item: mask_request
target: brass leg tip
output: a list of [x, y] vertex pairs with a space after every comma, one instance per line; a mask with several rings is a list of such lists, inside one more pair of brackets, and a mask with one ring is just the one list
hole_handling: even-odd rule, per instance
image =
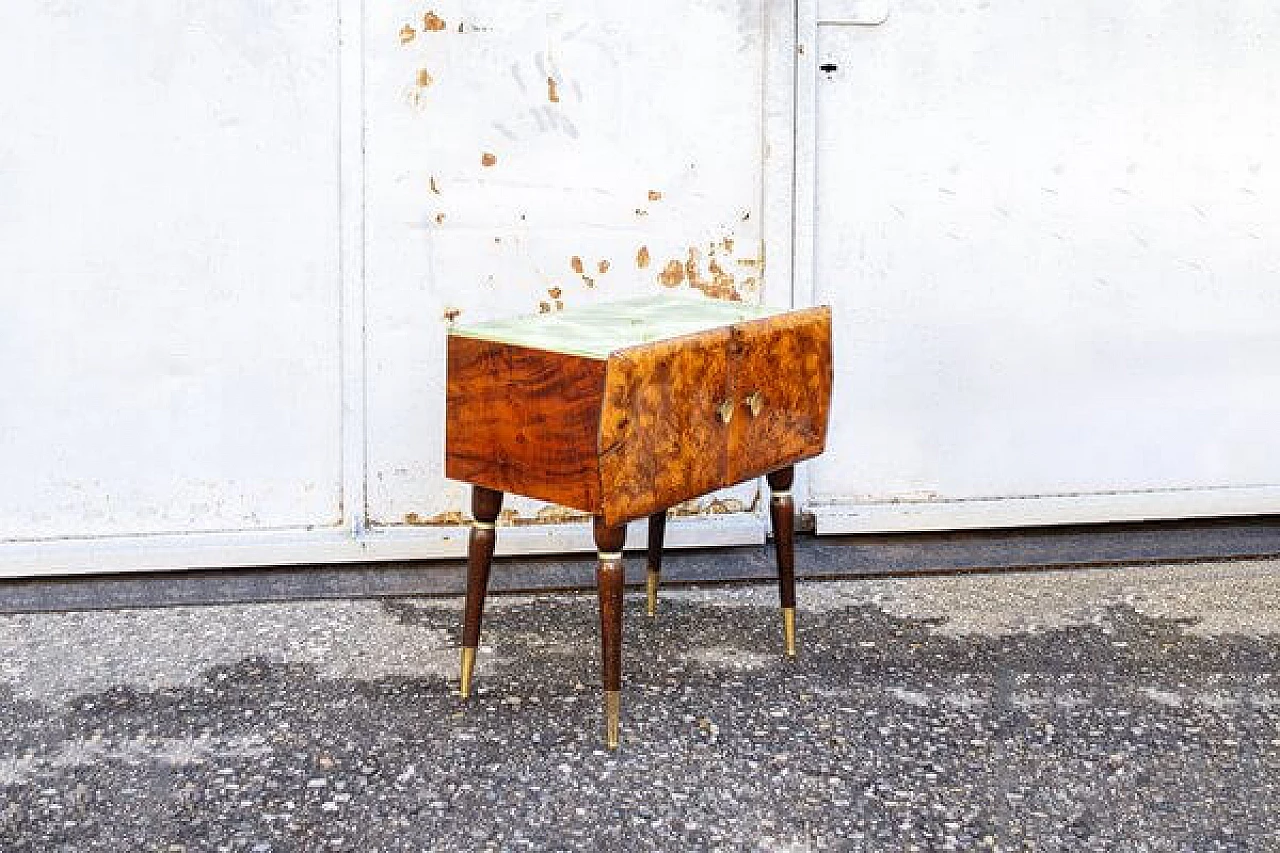
[[620, 718], [620, 704], [621, 696], [620, 691], [605, 691], [604, 697], [606, 745], [609, 750], [617, 750], [619, 746]]
[[785, 647], [785, 652], [788, 657], [796, 657], [796, 638], [795, 615], [795, 608], [790, 608], [783, 608], [783, 616]]
[[647, 615], [650, 617], [656, 617], [656, 612], [659, 584], [659, 573], [655, 572], [649, 572], [647, 578]]
[[468, 647], [462, 647], [461, 652], [460, 683], [459, 688], [461, 698], [466, 699], [469, 697], [471, 690], [471, 684], [475, 661], [476, 649]]

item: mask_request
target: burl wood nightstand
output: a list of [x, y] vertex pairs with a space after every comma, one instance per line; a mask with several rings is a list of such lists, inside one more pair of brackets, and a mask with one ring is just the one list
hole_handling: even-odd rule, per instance
[[461, 662], [461, 695], [468, 697], [495, 540], [495, 522], [507, 491], [593, 514], [602, 641], [602, 661], [607, 745], [617, 748], [620, 710], [623, 578], [622, 553], [626, 522], [648, 516], [648, 612], [654, 615], [667, 509], [681, 502], [765, 474], [769, 481], [786, 654], [795, 655], [792, 465], [820, 453], [825, 445], [832, 379], [830, 308], [784, 311], [693, 297], [659, 295], [453, 329], [448, 338], [446, 476], [473, 484], [469, 563]]

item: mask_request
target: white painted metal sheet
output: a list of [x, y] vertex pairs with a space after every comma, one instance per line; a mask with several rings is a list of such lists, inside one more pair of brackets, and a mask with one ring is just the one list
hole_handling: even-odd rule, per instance
[[1258, 0], [1238, 3], [1090, 2], [1045, 5], [1003, 0], [951, 3], [901, 0], [880, 27], [815, 27], [817, 50], [805, 59], [812, 81], [808, 143], [816, 146], [816, 219], [800, 224], [812, 237], [813, 299], [833, 304], [837, 322], [835, 403], [828, 454], [811, 468], [810, 499], [821, 531], [939, 528], [1280, 511], [1280, 152], [1280, 7]]
[[336, 524], [340, 517], [337, 58], [334, 0], [269, 3], [56, 2], [0, 4], [0, 290], [0, 362], [6, 366], [5, 392], [0, 399], [0, 542], [221, 530], [254, 530]]
[[[453, 313], [471, 320], [683, 286], [785, 306], [792, 296], [787, 275], [764, 276], [765, 256], [790, 269], [792, 12], [762, 0], [667, 0], [634, 8], [582, 0], [366, 4], [359, 0], [97, 5], [70, 0], [0, 7], [0, 287], [0, 357], [15, 367], [0, 412], [0, 575], [456, 556], [464, 547], [465, 489], [442, 478], [443, 332]], [[667, 528], [673, 547], [763, 541], [757, 488], [749, 484], [689, 508]], [[589, 526], [539, 502], [512, 501], [498, 550], [509, 553], [591, 549]]]
[[[662, 0], [638, 5], [561, 0], [557, 2], [438, 3], [425, 15], [421, 3], [401, 2], [371, 7], [368, 22], [367, 191], [368, 518], [374, 526], [456, 524], [469, 509], [467, 488], [443, 478], [444, 330], [452, 318], [471, 322], [523, 312], [550, 311], [664, 289], [697, 286], [723, 298], [761, 299], [765, 4], [738, 0]], [[566, 511], [540, 502], [509, 498], [504, 518], [522, 523], [563, 521]], [[712, 497], [703, 508], [747, 510], [756, 498], [755, 484]]]

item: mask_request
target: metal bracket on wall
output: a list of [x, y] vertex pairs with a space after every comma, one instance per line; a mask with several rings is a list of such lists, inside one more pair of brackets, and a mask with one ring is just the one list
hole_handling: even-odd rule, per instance
[[889, 0], [819, 0], [817, 20], [819, 25], [842, 25], [873, 26], [885, 23], [889, 16]]

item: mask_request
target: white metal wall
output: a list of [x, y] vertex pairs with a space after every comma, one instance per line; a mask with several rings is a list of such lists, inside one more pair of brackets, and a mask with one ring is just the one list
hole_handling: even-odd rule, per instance
[[1280, 116], [1280, 6], [1258, 0], [1227, 4], [1092, 0], [1051, 5], [1003, 0], [946, 3], [899, 1], [804, 3], [800, 184], [816, 194], [801, 201], [800, 277], [813, 282], [813, 300], [833, 303], [838, 326], [836, 400], [829, 453], [810, 469], [810, 497], [820, 532], [970, 527], [1280, 511]]
[[[465, 490], [442, 477], [443, 337], [446, 323], [520, 311], [553, 310], [669, 285], [785, 304], [790, 298], [790, 58], [793, 12], [763, 0], [658, 0], [640, 5], [582, 0], [363, 4], [357, 0], [96, 3], [50, 0], [0, 5], [0, 345], [10, 377], [0, 403], [0, 574], [457, 555], [464, 541]], [[672, 544], [761, 541], [764, 532], [751, 484], [689, 509], [696, 516], [671, 526]], [[550, 506], [511, 501], [500, 548], [521, 551], [590, 547], [586, 525]], [[782, 274], [764, 277], [766, 256]]]

